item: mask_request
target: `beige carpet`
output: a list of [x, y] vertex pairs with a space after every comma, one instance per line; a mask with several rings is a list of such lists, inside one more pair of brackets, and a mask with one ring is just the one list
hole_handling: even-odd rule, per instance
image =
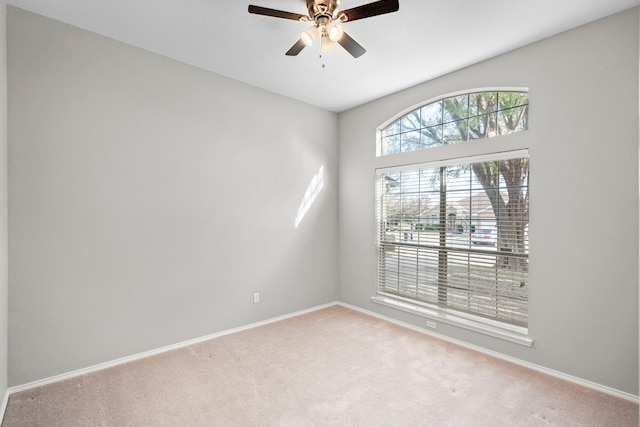
[[304, 315], [68, 380], [11, 395], [2, 426], [327, 426], [638, 426], [638, 405], [630, 402], [514, 365], [339, 306]]

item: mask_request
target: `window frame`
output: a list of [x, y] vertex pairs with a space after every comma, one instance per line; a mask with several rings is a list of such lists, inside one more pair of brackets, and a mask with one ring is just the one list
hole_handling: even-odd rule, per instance
[[[454, 144], [447, 144], [423, 148], [417, 150], [386, 154], [382, 154], [382, 133], [385, 128], [409, 114], [430, 104], [452, 97], [484, 92], [518, 92], [527, 93], [530, 106], [530, 96], [528, 88], [517, 87], [501, 88], [493, 87], [459, 91], [436, 97], [406, 109], [383, 123], [376, 131], [376, 157], [380, 160], [375, 170], [376, 195], [375, 212], [377, 218], [380, 205], [378, 190], [378, 176], [386, 172], [394, 172], [423, 169], [425, 165], [429, 168], [459, 164], [506, 160], [524, 157], [529, 158], [529, 150], [518, 143], [512, 148], [496, 149], [496, 144], [489, 144], [485, 149], [480, 147], [485, 139], [472, 139]], [[393, 294], [389, 294], [380, 291], [380, 281], [378, 268], [380, 244], [380, 231], [375, 232], [376, 262], [376, 275], [375, 292], [371, 298], [372, 302], [443, 323], [452, 325], [529, 347], [533, 345], [533, 340], [529, 335], [529, 325], [523, 327], [490, 319]], [[520, 131], [510, 135], [499, 135], [487, 139], [502, 140], [507, 137], [512, 138], [525, 132]], [[468, 154], [461, 154], [461, 145], [474, 147], [467, 150]], [[432, 322], [427, 322], [428, 327], [436, 327]], [[498, 142], [498, 146], [505, 147], [504, 142]], [[380, 226], [376, 218], [376, 227]]]
[[382, 123], [376, 130], [376, 137], [375, 154], [377, 158], [385, 158], [391, 156], [399, 156], [411, 153], [427, 151], [436, 148], [445, 147], [451, 145], [457, 145], [474, 141], [482, 141], [488, 139], [502, 138], [510, 135], [497, 135], [489, 138], [471, 139], [450, 144], [445, 144], [422, 148], [417, 150], [403, 151], [392, 153], [383, 154], [383, 131], [389, 126], [395, 122], [400, 120], [409, 114], [415, 111], [434, 103], [448, 99], [464, 95], [470, 95], [478, 93], [493, 92], [512, 92], [527, 93], [529, 96], [529, 104], [531, 99], [529, 87], [481, 87], [477, 88], [451, 92], [446, 94], [433, 97], [402, 110], [398, 113]]

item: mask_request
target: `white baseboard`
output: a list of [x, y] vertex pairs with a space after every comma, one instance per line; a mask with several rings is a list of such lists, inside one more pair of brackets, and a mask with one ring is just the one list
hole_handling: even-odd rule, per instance
[[31, 382], [18, 386], [10, 387], [5, 394], [5, 406], [9, 395], [20, 392], [57, 382], [88, 374], [148, 357], [196, 344], [212, 339], [262, 326], [322, 309], [337, 305], [337, 301], [326, 304], [265, 320], [201, 337], [129, 356], [62, 374]]
[[378, 318], [439, 339], [474, 350], [487, 355], [555, 377], [564, 380], [583, 386], [636, 403], [640, 403], [639, 395], [638, 396], [586, 380], [551, 369], [496, 352], [436, 333], [429, 330], [376, 313], [359, 307], [344, 303], [338, 301], [338, 305]]

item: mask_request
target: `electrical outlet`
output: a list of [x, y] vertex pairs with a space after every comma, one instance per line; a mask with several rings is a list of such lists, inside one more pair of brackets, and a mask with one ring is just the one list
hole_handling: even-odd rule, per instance
[[427, 327], [434, 329], [436, 329], [436, 323], [432, 321], [427, 321]]
[[259, 292], [255, 292], [253, 295], [253, 302], [255, 303], [259, 303], [260, 301], [260, 296]]

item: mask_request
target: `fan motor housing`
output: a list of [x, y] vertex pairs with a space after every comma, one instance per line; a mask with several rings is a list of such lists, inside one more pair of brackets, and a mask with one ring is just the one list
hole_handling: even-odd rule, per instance
[[320, 18], [326, 18], [331, 19], [334, 11], [337, 7], [337, 0], [306, 0], [306, 3], [309, 14], [309, 17], [316, 21]]

